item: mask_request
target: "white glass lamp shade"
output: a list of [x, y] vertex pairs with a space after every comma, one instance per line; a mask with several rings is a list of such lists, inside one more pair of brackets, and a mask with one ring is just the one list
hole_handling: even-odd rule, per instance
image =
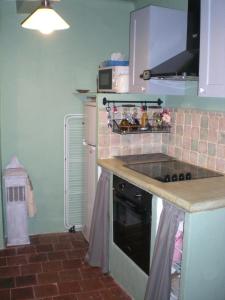
[[32, 13], [28, 18], [24, 20], [21, 24], [22, 27], [28, 29], [37, 30], [44, 34], [49, 34], [56, 30], [60, 30], [67, 29], [71, 26], [67, 23], [50, 7], [41, 7]]

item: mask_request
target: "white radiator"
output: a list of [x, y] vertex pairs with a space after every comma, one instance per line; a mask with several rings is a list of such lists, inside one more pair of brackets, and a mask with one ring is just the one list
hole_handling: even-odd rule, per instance
[[65, 228], [69, 228], [73, 226], [78, 230], [82, 228], [84, 196], [83, 185], [84, 156], [83, 153], [83, 115], [75, 114], [65, 115], [64, 124], [64, 224]]

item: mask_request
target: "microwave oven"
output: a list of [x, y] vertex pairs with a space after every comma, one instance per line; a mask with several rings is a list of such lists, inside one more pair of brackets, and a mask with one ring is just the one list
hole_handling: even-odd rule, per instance
[[105, 67], [99, 68], [98, 73], [98, 92], [117, 93], [127, 93], [129, 90], [129, 67], [127, 66], [112, 66], [108, 67]]

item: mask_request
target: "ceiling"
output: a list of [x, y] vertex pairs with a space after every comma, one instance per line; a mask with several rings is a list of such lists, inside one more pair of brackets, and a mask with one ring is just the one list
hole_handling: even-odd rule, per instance
[[[40, 7], [42, 0], [16, 0], [16, 5], [17, 13], [20, 14], [30, 13], [34, 11], [36, 8]], [[50, 0], [50, 2], [59, 2], [62, 0]], [[129, 1], [133, 2], [137, 0], [120, 0], [123, 1]]]
[[[16, 6], [18, 15], [19, 14], [30, 13], [40, 6], [42, 1], [40, 0], [16, 0]], [[58, 2], [61, 0], [52, 0], [49, 2]]]

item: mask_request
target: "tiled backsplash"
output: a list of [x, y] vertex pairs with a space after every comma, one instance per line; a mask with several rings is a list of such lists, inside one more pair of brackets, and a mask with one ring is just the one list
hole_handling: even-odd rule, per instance
[[175, 157], [181, 160], [197, 165], [225, 173], [225, 113], [215, 112], [207, 112], [191, 109], [179, 109], [171, 109], [172, 119], [172, 129], [170, 134], [163, 134], [162, 139], [162, 151], [167, 154]]
[[99, 148], [98, 157], [101, 158], [108, 158], [117, 155], [140, 154], [146, 153], [163, 152], [176, 158], [197, 165], [225, 173], [225, 113], [215, 112], [205, 112], [193, 109], [180, 109], [170, 109], [172, 118], [172, 128], [170, 134], [166, 133], [162, 134], [158, 133], [132, 134], [128, 135], [121, 135], [113, 133], [111, 129], [107, 127], [107, 114], [105, 109], [99, 112], [99, 139], [98, 144]]
[[141, 154], [147, 153], [162, 152], [162, 133], [155, 134], [155, 133], [131, 134], [123, 135], [117, 134], [112, 132], [111, 128], [107, 128], [107, 114], [105, 109], [99, 111], [99, 118], [98, 141], [98, 158], [109, 158], [118, 155]]

